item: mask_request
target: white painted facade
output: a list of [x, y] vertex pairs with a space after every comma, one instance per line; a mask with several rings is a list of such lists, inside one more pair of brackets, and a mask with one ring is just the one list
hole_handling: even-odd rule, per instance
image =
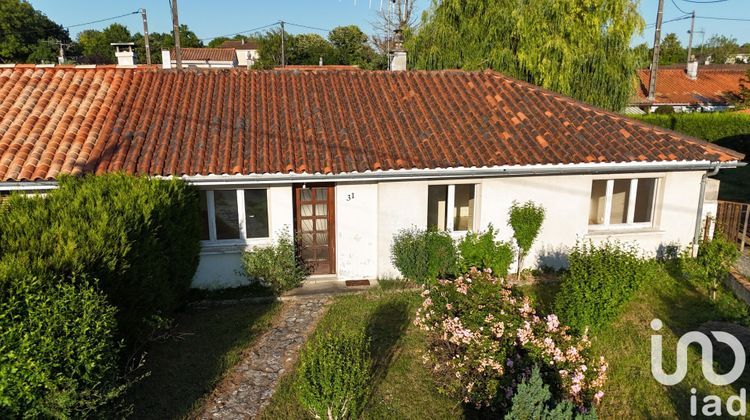
[[[646, 255], [654, 255], [661, 245], [678, 244], [684, 247], [693, 241], [703, 171], [691, 170], [683, 172], [659, 172], [628, 174], [588, 175], [584, 174], [443, 179], [342, 181], [335, 185], [335, 215], [336, 277], [341, 280], [399, 276], [390, 259], [390, 248], [393, 236], [401, 229], [427, 226], [428, 192], [429, 185], [458, 184], [475, 184], [473, 230], [485, 230], [490, 223], [499, 231], [498, 240], [510, 240], [513, 234], [507, 224], [508, 211], [514, 201], [524, 202], [531, 200], [546, 207], [546, 218], [531, 254], [526, 259], [526, 267], [548, 266], [559, 267], [566, 264], [565, 253], [579, 240], [603, 241], [608, 239], [636, 243]], [[243, 250], [271, 243], [277, 232], [294, 229], [292, 184], [270, 185], [268, 204], [270, 238], [249, 240], [245, 243], [232, 245], [205, 244], [193, 285], [202, 288], [217, 288], [247, 284], [248, 280], [240, 276], [240, 257]], [[591, 203], [592, 182], [597, 179], [635, 178], [657, 178], [652, 224], [648, 226], [623, 226], [599, 231], [589, 226], [589, 211]], [[716, 203], [709, 198], [704, 207], [704, 214], [715, 212]], [[259, 188], [259, 183], [235, 184], [233, 188]], [[453, 232], [453, 237], [460, 237], [462, 232]]]

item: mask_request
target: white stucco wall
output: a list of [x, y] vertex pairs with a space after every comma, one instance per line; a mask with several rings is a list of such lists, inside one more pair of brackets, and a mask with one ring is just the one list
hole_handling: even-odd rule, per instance
[[377, 277], [378, 233], [378, 184], [344, 184], [336, 186], [335, 216], [336, 220], [336, 256], [337, 275], [340, 280], [371, 279]]
[[261, 246], [271, 244], [281, 232], [287, 231], [291, 236], [293, 232], [293, 203], [292, 188], [289, 184], [284, 186], [273, 186], [269, 188], [268, 198], [269, 218], [269, 230], [270, 238], [249, 240], [246, 245], [205, 246], [201, 253], [199, 266], [193, 279], [192, 288], [216, 289], [241, 286], [249, 284], [249, 280], [241, 274], [241, 255], [244, 250], [249, 250], [256, 246]]

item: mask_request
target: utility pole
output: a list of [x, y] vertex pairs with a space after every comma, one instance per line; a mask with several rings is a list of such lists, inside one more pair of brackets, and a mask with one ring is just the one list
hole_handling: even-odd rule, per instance
[[177, 4], [177, 0], [170, 0], [171, 9], [172, 13], [173, 31], [174, 40], [175, 48], [175, 54], [176, 66], [177, 70], [182, 70], [182, 64], [180, 42], [179, 24]]
[[145, 50], [146, 58], [146, 64], [151, 66], [151, 53], [150, 49], [149, 36], [147, 16], [146, 9], [141, 7], [141, 14], [143, 23], [144, 37]]
[[660, 39], [663, 14], [663, 10], [664, 0], [659, 0], [655, 32], [652, 63], [650, 73], [649, 89], [648, 94], [648, 99], [652, 101], [655, 99], [656, 80], [658, 68], [660, 48]]
[[285, 23], [282, 19], [282, 21], [280, 21], [281, 31], [281, 67], [285, 67]]
[[694, 30], [695, 16], [695, 12], [694, 9], [691, 15], [691, 27], [689, 33], [689, 42], [687, 56], [687, 62], [688, 66], [691, 61], [692, 53], [692, 46]]

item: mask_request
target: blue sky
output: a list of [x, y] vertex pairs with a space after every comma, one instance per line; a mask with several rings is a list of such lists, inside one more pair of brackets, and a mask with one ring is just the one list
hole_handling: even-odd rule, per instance
[[[382, 0], [279, 0], [269, 1], [211, 0], [178, 0], [181, 23], [185, 23], [202, 38], [234, 33], [266, 25], [281, 20], [324, 29], [328, 29], [345, 24], [357, 24], [367, 33], [373, 32], [370, 24]], [[150, 32], [164, 32], [170, 30], [169, 0], [108, 1], [104, 0], [30, 0], [31, 4], [57, 22], [66, 26], [128, 13], [143, 7], [148, 10]], [[697, 15], [750, 19], [750, 0], [727, 0], [721, 3], [701, 4], [692, 3], [685, 0], [665, 0], [664, 21], [683, 16], [675, 5], [688, 12], [694, 9]], [[741, 43], [750, 42], [750, 22], [739, 22], [697, 19], [695, 31], [704, 30], [706, 39], [716, 33], [734, 36]], [[686, 43], [690, 19], [664, 23], [664, 33], [674, 32]], [[658, 0], [641, 0], [640, 11], [647, 23], [654, 23]], [[133, 33], [142, 31], [141, 20], [137, 14], [115, 20], [126, 25]], [[634, 39], [632, 43], [653, 42], [653, 28], [649, 27]], [[113, 22], [109, 21], [83, 27], [71, 28], [71, 35], [75, 36], [80, 30], [90, 28], [100, 29]], [[310, 30], [289, 25], [289, 32], [305, 32]], [[418, 5], [423, 9], [430, 5], [430, 0], [421, 0]], [[700, 42], [701, 35], [697, 34], [696, 43]]]

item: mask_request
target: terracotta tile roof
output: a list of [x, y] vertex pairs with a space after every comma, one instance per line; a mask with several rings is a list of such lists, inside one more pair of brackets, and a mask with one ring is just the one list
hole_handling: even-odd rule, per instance
[[[728, 104], [727, 97], [732, 95], [739, 91], [739, 87], [750, 65], [712, 65], [710, 66], [699, 66], [697, 80], [692, 80], [687, 77], [683, 66], [662, 68], [658, 69], [656, 88], [656, 104], [688, 104], [692, 105], [711, 104]], [[652, 104], [647, 98], [650, 74], [649, 69], [643, 69], [638, 71], [639, 86], [634, 104]]]
[[274, 70], [291, 71], [297, 70], [298, 71], [319, 71], [342, 70], [361, 70], [357, 65], [322, 65], [324, 66], [316, 65], [287, 65], [285, 66], [278, 66], [274, 68]]
[[743, 155], [592, 107], [493, 72], [253, 71], [241, 70], [169, 71], [146, 68], [0, 68], [0, 181], [50, 180], [61, 174], [120, 172], [155, 175], [258, 174], [269, 173], [337, 173], [419, 168], [488, 167], [503, 165], [559, 164], [599, 162], [708, 160], [735, 161]]
[[[231, 48], [181, 48], [182, 60], [189, 61], [218, 61], [231, 62], [236, 59], [236, 54], [235, 49]], [[175, 50], [174, 48], [170, 50], [170, 56], [174, 62], [175, 56]]]
[[255, 50], [259, 49], [259, 45], [257, 41], [251, 40], [245, 40], [244, 44], [241, 40], [227, 40], [222, 43], [218, 48], [230, 48], [240, 50]]

